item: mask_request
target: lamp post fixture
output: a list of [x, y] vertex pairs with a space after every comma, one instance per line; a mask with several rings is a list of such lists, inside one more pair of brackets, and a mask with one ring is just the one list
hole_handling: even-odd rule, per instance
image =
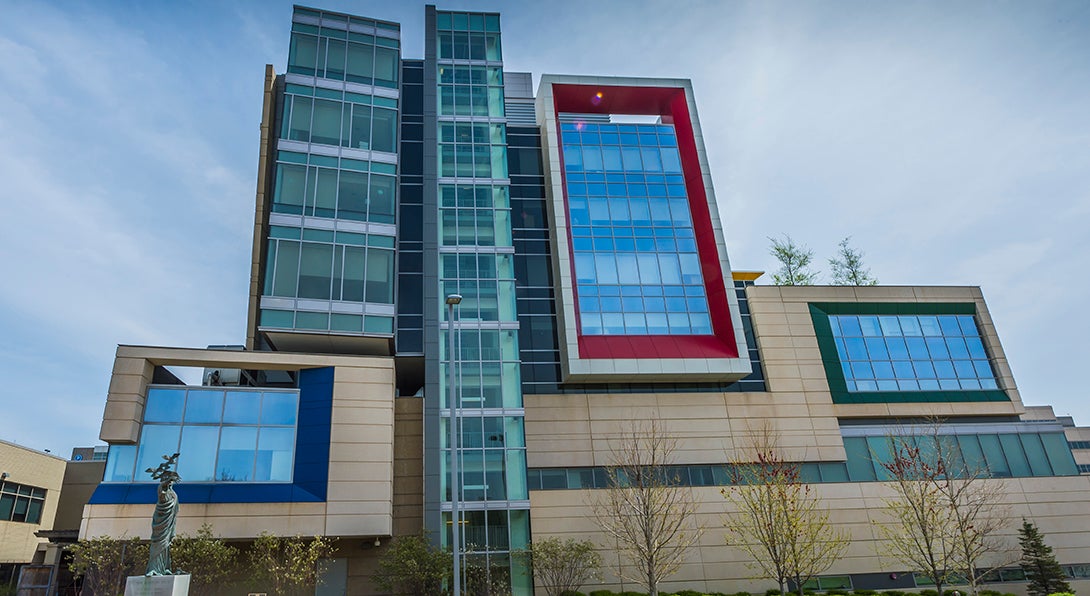
[[460, 506], [461, 494], [459, 465], [460, 451], [460, 392], [456, 386], [455, 365], [456, 361], [455, 348], [455, 307], [463, 300], [460, 294], [450, 294], [445, 298], [448, 309], [448, 386], [447, 391], [448, 405], [451, 409], [451, 472], [452, 476], [451, 487], [451, 496], [453, 563], [453, 596], [461, 596], [461, 575]]

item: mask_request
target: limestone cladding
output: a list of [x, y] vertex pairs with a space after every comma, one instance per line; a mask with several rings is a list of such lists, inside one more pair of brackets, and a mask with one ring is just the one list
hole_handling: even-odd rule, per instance
[[[1046, 536], [1061, 563], [1079, 563], [1090, 561], [1090, 544], [1085, 540], [1090, 533], [1090, 476], [1070, 476], [1066, 477], [986, 480], [1002, 493], [1010, 507], [1006, 516], [1009, 521], [1002, 535], [1004, 549], [997, 556], [1014, 562], [1018, 555], [1017, 529], [1021, 518], [1032, 519]], [[685, 589], [731, 593], [742, 591], [758, 593], [775, 586], [772, 580], [756, 578], [745, 553], [724, 543], [723, 517], [731, 514], [730, 506], [715, 487], [692, 488], [699, 509], [693, 524], [705, 529], [697, 547], [690, 550], [677, 574], [670, 577], [659, 589], [670, 592]], [[844, 557], [826, 573], [832, 575], [884, 571], [903, 571], [903, 565], [889, 558], [876, 526], [888, 521], [882, 502], [891, 492], [885, 483], [822, 484], [813, 486], [815, 494], [831, 512], [831, 523], [850, 531], [851, 543]], [[531, 491], [533, 541], [549, 537], [587, 539], [599, 545], [603, 556], [604, 588], [619, 589], [618, 558], [615, 545], [603, 539], [593, 518], [593, 503], [602, 491], [588, 490]], [[1004, 584], [1001, 591], [1017, 591], [1025, 586]], [[1090, 582], [1081, 582], [1083, 589], [1090, 588]]]

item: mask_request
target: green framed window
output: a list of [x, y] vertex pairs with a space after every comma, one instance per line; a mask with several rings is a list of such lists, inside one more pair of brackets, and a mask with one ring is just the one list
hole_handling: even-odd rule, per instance
[[810, 303], [810, 311], [834, 403], [928, 402], [951, 401], [1009, 401], [1008, 395], [1000, 387], [990, 358], [977, 324], [974, 303]]

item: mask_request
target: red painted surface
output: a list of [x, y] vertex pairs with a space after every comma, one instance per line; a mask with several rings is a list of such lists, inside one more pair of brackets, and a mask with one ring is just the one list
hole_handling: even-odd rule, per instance
[[[574, 256], [571, 241], [570, 220], [568, 224], [569, 248], [580, 358], [601, 359], [664, 358], [739, 358], [728, 303], [728, 291], [733, 291], [733, 281], [728, 288], [720, 266], [706, 193], [701, 173], [692, 121], [688, 109], [684, 88], [675, 87], [601, 86], [566, 84], [553, 84], [555, 112], [645, 115], [659, 115], [663, 121], [674, 125], [705, 288], [714, 335], [690, 336], [663, 335], [587, 336], [582, 334], [578, 314], [578, 291], [575, 283]], [[563, 166], [563, 151], [561, 145], [560, 152], [565, 212], [569, 212], [566, 181]], [[559, 121], [553, 123], [556, 127], [558, 138], [562, 138]]]

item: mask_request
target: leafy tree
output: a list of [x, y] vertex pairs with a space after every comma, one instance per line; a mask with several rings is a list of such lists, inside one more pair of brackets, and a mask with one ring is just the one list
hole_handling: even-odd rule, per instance
[[1043, 536], [1035, 524], [1023, 519], [1023, 524], [1019, 532], [1019, 539], [1022, 549], [1022, 557], [1020, 563], [1029, 583], [1027, 589], [1030, 596], [1046, 596], [1056, 593], [1072, 593], [1071, 588], [1067, 581], [1064, 572], [1054, 555], [1052, 548], [1044, 543]]
[[248, 562], [253, 574], [252, 579], [262, 590], [278, 596], [307, 591], [311, 593], [319, 582], [319, 560], [330, 556], [335, 550], [333, 539], [322, 537], [307, 539], [300, 537], [279, 537], [263, 531], [248, 551]]
[[[929, 435], [889, 437], [891, 459], [879, 462], [891, 481], [894, 496], [886, 500], [886, 508], [894, 522], [877, 526], [879, 531], [887, 540], [889, 554], [933, 582], [939, 596], [943, 595], [943, 588], [955, 578], [967, 580], [971, 594], [977, 594], [984, 575], [1008, 562], [1003, 556], [1006, 549], [999, 535], [1009, 521], [1009, 509], [1003, 504], [1004, 494], [998, 486], [983, 483], [988, 474], [984, 462], [968, 462], [963, 459], [954, 437], [939, 434], [937, 422]], [[998, 554], [1001, 560], [991, 567], [985, 566], [985, 559]]]
[[878, 281], [863, 264], [863, 252], [849, 246], [850, 237], [846, 237], [839, 243], [837, 257], [828, 260], [833, 272], [833, 285], [866, 286], [877, 285]]
[[617, 545], [619, 553], [628, 558], [631, 567], [621, 567], [620, 574], [646, 587], [650, 596], [658, 596], [658, 583], [677, 571], [686, 552], [700, 537], [702, 530], [693, 524], [696, 508], [690, 489], [679, 486], [678, 478], [668, 471], [676, 444], [653, 419], [646, 425], [635, 425], [624, 431], [612, 451], [610, 464], [607, 468], [607, 488], [599, 493], [593, 504], [596, 519], [604, 534]]
[[197, 532], [195, 536], [180, 534], [172, 541], [171, 554], [174, 566], [182, 572], [190, 574], [190, 593], [199, 596], [221, 593], [225, 583], [237, 573], [238, 549], [213, 536], [212, 525], [205, 523]]
[[600, 571], [602, 559], [592, 542], [586, 540], [580, 541], [570, 538], [566, 540], [552, 537], [531, 543], [527, 551], [535, 577], [547, 596], [558, 596], [566, 592], [575, 592], [591, 579], [601, 579]]
[[490, 557], [483, 553], [479, 553], [468, 550], [462, 560], [463, 576], [464, 580], [462, 594], [466, 596], [511, 596], [511, 586], [510, 569], [505, 560], [501, 563], [496, 560], [494, 555]]
[[847, 533], [831, 526], [828, 510], [821, 508], [809, 485], [801, 481], [800, 464], [786, 460], [778, 448], [776, 436], [767, 428], [757, 435], [753, 447], [753, 460], [736, 462], [732, 467], [732, 487], [720, 491], [738, 511], [726, 518], [727, 542], [747, 553], [753, 562], [752, 566], [778, 582], [781, 593], [785, 593], [787, 581], [794, 581], [799, 596], [803, 596], [803, 585], [828, 569], [841, 557], [849, 542]]
[[817, 272], [810, 270], [813, 259], [813, 251], [801, 245], [797, 245], [791, 237], [785, 234], [782, 240], [770, 237], [771, 246], [768, 252], [780, 262], [780, 269], [773, 276], [773, 284], [778, 285], [792, 286], [799, 285], [813, 285], [817, 278]]
[[379, 560], [374, 579], [375, 585], [383, 591], [412, 596], [433, 596], [447, 593], [444, 588], [451, 583], [452, 567], [452, 553], [433, 546], [424, 536], [406, 536], [397, 538]]
[[114, 538], [107, 535], [81, 541], [67, 548], [74, 554], [70, 568], [74, 575], [83, 575], [82, 594], [97, 595], [121, 594], [124, 590], [126, 577], [136, 575], [143, 575], [148, 559], [148, 545], [137, 538]]

